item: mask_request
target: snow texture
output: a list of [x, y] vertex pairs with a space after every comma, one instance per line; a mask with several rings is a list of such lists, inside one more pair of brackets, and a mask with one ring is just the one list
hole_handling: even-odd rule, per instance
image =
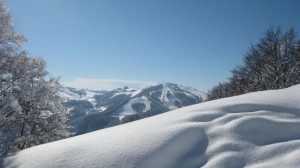
[[118, 118], [121, 119], [128, 115], [135, 114], [140, 110], [136, 110], [132, 107], [135, 105], [143, 105], [143, 109], [141, 109], [141, 112], [146, 112], [150, 110], [151, 106], [151, 101], [149, 101], [147, 97], [143, 96], [142, 97], [138, 97], [136, 98], [130, 99], [128, 103], [125, 104], [125, 105], [121, 107], [120, 112], [119, 114], [118, 112], [116, 117], [120, 117]]
[[81, 98], [81, 96], [80, 95], [70, 91], [68, 88], [62, 87], [60, 92], [59, 93], [61, 98], [66, 101], [69, 100], [80, 100]]
[[141, 120], [67, 139], [30, 148], [10, 155], [3, 159], [2, 166], [9, 168], [27, 168], [54, 167], [75, 168], [84, 167], [105, 168], [122, 167], [129, 168], [133, 167], [154, 168], [167, 168], [224, 167], [236, 168], [245, 167], [253, 168], [262, 167], [282, 167], [289, 168], [300, 167], [300, 85], [285, 89], [259, 92], [203, 103], [182, 108]]
[[198, 90], [191, 87], [181, 86], [183, 85], [177, 85], [179, 88], [188, 92], [193, 95], [199, 95], [199, 98], [200, 96], [203, 100], [204, 101], [208, 100], [207, 99], [207, 94], [201, 91], [198, 91]]
[[[65, 101], [72, 100], [85, 100], [89, 101], [93, 104], [95, 104], [95, 102], [94, 95], [98, 94], [99, 95], [103, 95], [100, 93], [98, 93], [102, 91], [96, 91], [84, 89], [72, 88], [65, 87], [61, 87], [60, 90], [59, 94], [61, 98]], [[81, 94], [77, 93], [75, 92], [81, 92]], [[70, 90], [71, 89], [73, 90]]]

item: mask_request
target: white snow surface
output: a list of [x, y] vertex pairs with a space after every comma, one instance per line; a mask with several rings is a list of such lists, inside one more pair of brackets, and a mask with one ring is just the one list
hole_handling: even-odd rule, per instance
[[59, 94], [63, 101], [76, 100], [85, 100], [90, 102], [94, 106], [96, 105], [96, 101], [94, 97], [94, 95], [99, 94], [97, 95], [101, 95], [95, 91], [84, 89], [85, 90], [81, 89], [76, 89], [79, 91], [81, 90], [85, 92], [84, 96], [77, 93], [71, 91], [67, 88], [66, 87], [62, 87], [59, 93]]
[[173, 97], [175, 97], [174, 94], [167, 84], [163, 84], [162, 94], [161, 94], [160, 98], [159, 98], [161, 102], [164, 102], [162, 103], [168, 107], [168, 108], [172, 110], [178, 108], [174, 103], [176, 99]]
[[72, 100], [85, 100], [89, 101], [93, 104], [95, 104], [95, 102], [94, 95], [98, 94], [100, 94], [95, 91], [84, 89], [85, 90], [81, 89], [75, 89], [79, 91], [81, 90], [85, 92], [85, 94], [84, 95], [80, 95], [71, 91], [67, 88], [66, 87], [62, 87], [59, 93], [60, 97], [65, 101]]
[[94, 107], [96, 105], [96, 101], [94, 97], [95, 94], [96, 96], [96, 93], [88, 90], [86, 90], [86, 95], [85, 96], [81, 98], [81, 100], [85, 100], [91, 102], [93, 105]]
[[[179, 101], [175, 95], [180, 92], [193, 99], [197, 98], [196, 97], [200, 98], [201, 102], [206, 101], [207, 97], [205, 93], [197, 90], [193, 88], [175, 84], [169, 83], [165, 83], [161, 84], [157, 84], [163, 86], [162, 89], [154, 91], [156, 92], [160, 92], [159, 100], [163, 103], [163, 105], [167, 107], [168, 109], [173, 110], [178, 108], [175, 103], [175, 101]], [[178, 91], [177, 88], [181, 89], [183, 91]], [[154, 92], [150, 93], [153, 94], [153, 93]]]
[[185, 90], [191, 94], [196, 95], [198, 95], [202, 97], [204, 102], [205, 101], [207, 100], [207, 94], [203, 92], [198, 90], [191, 87], [181, 86], [183, 85], [177, 85], [180, 89]]
[[234, 168], [247, 167], [251, 168], [262, 167], [280, 167], [289, 168], [300, 167], [300, 84], [291, 88], [273, 91], [264, 91], [197, 104], [130, 123], [93, 132], [83, 135], [30, 148], [6, 157], [2, 162], [3, 166], [9, 168], [44, 168], [53, 167], [76, 168], [83, 167], [102, 168], [113, 168], [117, 167], [128, 168], [190, 168], [201, 167], [212, 168], [226, 167]]
[[137, 113], [132, 107], [132, 105], [136, 103], [143, 104], [145, 105], [145, 109], [141, 112], [146, 112], [150, 110], [151, 106], [151, 101], [149, 101], [147, 97], [143, 96], [135, 98], [129, 100], [128, 104], [127, 102], [124, 106], [122, 106], [120, 110], [117, 110], [121, 112], [115, 114], [118, 114], [114, 117], [119, 117], [120, 120], [126, 116], [129, 115], [135, 114]]
[[142, 90], [142, 89], [137, 88], [136, 91], [132, 92], [131, 97], [133, 97], [140, 93]]
[[62, 87], [60, 92], [59, 93], [60, 97], [65, 101], [70, 100], [77, 100], [81, 99], [81, 96], [77, 94], [72, 92], [68, 89], [64, 87]]
[[108, 107], [102, 106], [99, 108], [95, 108], [101, 112], [105, 111], [107, 108]]
[[131, 87], [133, 88], [126, 87], [126, 90], [124, 87], [123, 89], [119, 88], [118, 92], [113, 95], [112, 97], [120, 95], [130, 95], [130, 97], [133, 97], [138, 94], [143, 90], [139, 88], [135, 88]]

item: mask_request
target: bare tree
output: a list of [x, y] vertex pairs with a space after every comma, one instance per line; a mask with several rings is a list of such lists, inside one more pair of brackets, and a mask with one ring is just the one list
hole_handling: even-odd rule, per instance
[[69, 135], [68, 128], [66, 124], [66, 112], [61, 102], [58, 92], [60, 86], [57, 79], [48, 77], [48, 73], [45, 69], [46, 63], [42, 59], [29, 57], [27, 51], [21, 51], [21, 46], [25, 39], [21, 34], [16, 32], [12, 23], [12, 19], [9, 13], [8, 8], [4, 1], [0, 0], [0, 155], [7, 153], [7, 152], [19, 150], [43, 143], [48, 142], [66, 137]]
[[[275, 28], [272, 27], [267, 31], [257, 44], [251, 47], [244, 57], [242, 66], [235, 67], [232, 71], [232, 75], [225, 87], [224, 83], [218, 85], [209, 92], [209, 97], [212, 99], [220, 98], [242, 94], [250, 92], [272, 89], [276, 89], [285, 88], [300, 83], [300, 69], [299, 42], [296, 41], [296, 33], [292, 28], [284, 34], [279, 27]], [[229, 93], [224, 93], [225, 89]], [[221, 93], [215, 93], [219, 91]]]

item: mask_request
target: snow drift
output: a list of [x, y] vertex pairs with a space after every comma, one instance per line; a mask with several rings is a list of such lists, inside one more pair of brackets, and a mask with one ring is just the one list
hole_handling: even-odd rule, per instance
[[300, 167], [300, 84], [291, 88], [273, 91], [264, 91], [198, 104], [134, 122], [51, 143], [34, 147], [8, 156], [2, 160], [2, 167], [14, 168], [22, 167], [26, 168], [33, 167], [65, 167], [69, 168], [86, 167], [120, 167], [167, 168], [182, 167], [186, 168], [205, 167], [286, 167]]

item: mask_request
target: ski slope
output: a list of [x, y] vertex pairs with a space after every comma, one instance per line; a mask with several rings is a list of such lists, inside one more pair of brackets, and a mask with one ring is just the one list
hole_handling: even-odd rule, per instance
[[51, 143], [30, 148], [8, 156], [2, 160], [2, 166], [9, 168], [35, 168], [58, 167], [71, 168], [88, 167], [97, 168], [101, 167], [106, 168], [120, 167], [127, 168], [135, 167], [152, 168], [164, 168], [227, 167], [234, 168], [247, 167], [251, 168], [266, 167], [280, 167], [289, 168], [300, 167], [300, 85], [280, 90], [259, 92], [203, 103], [182, 108], [144, 119], [126, 124]]

